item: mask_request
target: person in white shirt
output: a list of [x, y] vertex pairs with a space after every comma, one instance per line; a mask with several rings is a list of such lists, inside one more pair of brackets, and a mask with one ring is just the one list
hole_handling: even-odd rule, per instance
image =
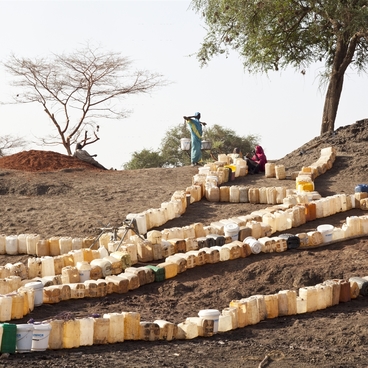
[[109, 170], [106, 168], [93, 158], [97, 156], [96, 154], [94, 155], [90, 155], [87, 151], [82, 149], [83, 147], [79, 142], [76, 146], [76, 149], [73, 155], [75, 157], [81, 160], [89, 163], [99, 168], [105, 170]]

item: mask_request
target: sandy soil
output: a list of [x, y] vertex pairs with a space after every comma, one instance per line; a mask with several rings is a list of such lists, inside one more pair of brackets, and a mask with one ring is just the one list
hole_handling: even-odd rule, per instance
[[[257, 367], [267, 354], [270, 358], [263, 367], [366, 367], [367, 345], [368, 301], [366, 297], [360, 296], [352, 301], [312, 313], [268, 319], [258, 324], [205, 338], [164, 342], [126, 341], [122, 343], [4, 356], [0, 356], [0, 367], [36, 367], [46, 365], [50, 367], [210, 367]], [[0, 232], [7, 235], [31, 233], [40, 234], [42, 238], [57, 236], [85, 237], [97, 235], [102, 226], [120, 226], [128, 214], [160, 207], [161, 203], [169, 200], [174, 192], [189, 187], [197, 168], [152, 169], [129, 171], [101, 171], [70, 157], [51, 152], [29, 151], [0, 159]], [[257, 294], [271, 294], [286, 289], [295, 290], [304, 286], [314, 285], [328, 279], [347, 279], [351, 276], [368, 276], [367, 257], [368, 247], [367, 238], [363, 237], [309, 250], [290, 250], [283, 253], [261, 254], [230, 261], [196, 267], [164, 282], [148, 284], [126, 294], [110, 294], [103, 298], [76, 299], [56, 304], [39, 306], [29, 315], [13, 323], [24, 323], [31, 318], [38, 320], [51, 318], [66, 311], [77, 317], [111, 312], [138, 311], [144, 321], [163, 319], [176, 323], [183, 322], [188, 317], [197, 316], [198, 310], [212, 308], [220, 310], [229, 306], [229, 301]], [[323, 196], [339, 193], [353, 194], [356, 184], [367, 183], [367, 122], [363, 121], [314, 139], [276, 162], [285, 164], [288, 175], [316, 161], [323, 147], [332, 146], [338, 151], [334, 167], [315, 180], [316, 190]], [[246, 214], [265, 206], [246, 203], [215, 203], [204, 200], [190, 205], [182, 216], [166, 224], [161, 229], [201, 222], [206, 225], [218, 220]], [[314, 230], [319, 225], [326, 222], [340, 227], [348, 216], [365, 215], [365, 211], [354, 209], [330, 217], [309, 222], [287, 232], [296, 233]], [[237, 178], [232, 184], [255, 186], [283, 186], [295, 188], [295, 180], [287, 179], [282, 181], [259, 174]], [[0, 265], [21, 261], [27, 263], [27, 255], [0, 256]]]

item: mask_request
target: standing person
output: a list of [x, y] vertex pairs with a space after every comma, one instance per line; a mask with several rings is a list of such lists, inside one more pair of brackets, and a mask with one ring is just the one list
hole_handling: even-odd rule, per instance
[[202, 160], [201, 142], [203, 131], [201, 127], [206, 125], [206, 123], [200, 121], [201, 113], [197, 112], [192, 116], [184, 116], [185, 121], [189, 124], [190, 129], [191, 133], [191, 166], [199, 165]]
[[107, 168], [106, 168], [94, 159], [93, 157], [95, 157], [98, 155], [90, 155], [87, 151], [82, 149], [83, 147], [79, 142], [76, 146], [76, 149], [73, 155], [75, 157], [81, 160], [89, 163], [92, 164], [92, 165], [104, 170], [107, 170]]
[[250, 174], [256, 174], [260, 172], [264, 172], [265, 170], [265, 164], [267, 163], [267, 159], [263, 149], [261, 146], [257, 145], [254, 152], [253, 157], [249, 152], [246, 156], [247, 165], [248, 165]]

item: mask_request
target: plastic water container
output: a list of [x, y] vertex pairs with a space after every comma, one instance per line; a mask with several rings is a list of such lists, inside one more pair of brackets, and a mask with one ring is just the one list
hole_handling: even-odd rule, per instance
[[0, 352], [3, 353], [7, 353], [14, 354], [16, 350], [16, 341], [17, 327], [15, 324], [5, 323], [3, 324], [2, 325], [2, 331], [1, 348]]
[[[21, 254], [27, 254], [27, 246], [26, 239], [29, 234], [19, 234], [18, 237], [18, 253]], [[4, 254], [6, 253], [2, 253], [0, 254]]]
[[266, 163], [265, 166], [265, 177], [268, 178], [272, 178], [276, 177], [275, 166], [276, 166], [275, 163]]
[[55, 320], [50, 320], [50, 323], [51, 328], [49, 336], [48, 347], [49, 349], [54, 350], [62, 349], [63, 347], [63, 328], [64, 320]]
[[332, 241], [332, 238], [334, 226], [333, 225], [325, 224], [324, 225], [320, 225], [317, 227], [317, 231], [318, 231], [322, 234], [323, 242], [326, 243]]
[[112, 343], [123, 342], [124, 340], [124, 315], [120, 313], [108, 313], [103, 315], [103, 319], [104, 318], [109, 320], [109, 322], [108, 343]]
[[169, 322], [165, 320], [155, 320], [154, 323], [156, 323], [160, 328], [160, 332], [159, 339], [162, 340], [170, 341], [174, 339], [175, 339], [177, 332], [178, 328], [177, 328], [176, 324]]
[[34, 328], [33, 324], [18, 324], [20, 325], [16, 325], [16, 352], [20, 353], [29, 352], [31, 351], [33, 330]]
[[[238, 312], [237, 307], [233, 306], [234, 307], [229, 306], [231, 307], [224, 308], [222, 311], [222, 315], [225, 316], [230, 316], [231, 318], [231, 329], [235, 329], [238, 328]], [[221, 327], [221, 323], [219, 323], [219, 328]], [[219, 330], [221, 331], [220, 328]]]
[[55, 271], [55, 264], [54, 257], [48, 256], [46, 256], [41, 258], [41, 271], [42, 277], [49, 276], [53, 276], [56, 274]]
[[276, 179], [280, 180], [284, 180], [286, 177], [285, 166], [283, 165], [276, 165], [275, 168], [275, 173]]
[[[0, 254], [6, 254], [6, 235], [4, 234], [0, 234]], [[19, 243], [19, 240], [18, 241]]]
[[36, 253], [37, 257], [48, 256], [49, 256], [50, 252], [50, 248], [49, 241], [48, 239], [41, 239], [37, 241], [36, 246]]
[[243, 240], [244, 245], [245, 244], [248, 244], [250, 247], [252, 254], [258, 254], [260, 253], [262, 248], [262, 244], [256, 239], [253, 237], [248, 237]]
[[230, 200], [230, 187], [228, 186], [222, 186], [218, 189], [220, 189], [220, 201], [223, 202], [229, 202]]
[[72, 238], [70, 237], [60, 237], [59, 242], [60, 254], [65, 254], [72, 250]]
[[10, 235], [6, 236], [6, 254], [10, 255], [14, 255], [18, 254], [18, 237], [15, 235]]
[[33, 326], [32, 342], [32, 346], [31, 350], [34, 351], [45, 351], [47, 348], [49, 344], [49, 339], [51, 330], [51, 326], [50, 323], [34, 323]]
[[82, 262], [77, 262], [77, 264], [76, 266], [79, 272], [80, 282], [82, 283], [85, 281], [90, 279], [91, 266], [88, 262], [84, 261], [80, 261]]
[[235, 241], [238, 240], [239, 231], [239, 227], [237, 224], [233, 223], [229, 223], [224, 226], [224, 232], [225, 236], [230, 236], [234, 242]]
[[178, 332], [176, 338], [179, 339], [191, 339], [195, 338], [199, 336], [197, 324], [191, 321], [187, 320], [183, 322], [178, 324]]
[[246, 302], [243, 300], [233, 300], [229, 303], [229, 307], [232, 308], [236, 308], [237, 312], [237, 327], [240, 328], [244, 327], [247, 325], [246, 306]]
[[229, 201], [232, 203], [239, 203], [240, 199], [240, 195], [239, 188], [241, 187], [234, 185], [230, 187], [229, 194]]
[[121, 312], [124, 317], [124, 340], [139, 340], [140, 332], [140, 314], [137, 312]]
[[314, 191], [314, 183], [310, 177], [306, 175], [301, 175], [296, 178], [296, 190], [299, 192], [310, 192]]
[[218, 160], [219, 162], [223, 162], [227, 164], [229, 163], [229, 157], [225, 154], [219, 154], [218, 156]]
[[32, 288], [34, 291], [34, 306], [39, 306], [43, 304], [43, 283], [40, 281], [33, 281], [35, 282], [30, 282], [25, 284], [24, 286], [27, 287]]
[[110, 323], [110, 319], [106, 318], [94, 318], [94, 324], [93, 343], [94, 345], [105, 344], [109, 343], [108, 342], [109, 330]]
[[180, 141], [181, 146], [181, 150], [185, 151], [189, 151], [191, 147], [191, 140], [188, 138], [181, 138]]
[[297, 314], [297, 300], [296, 302], [297, 295], [295, 290], [281, 290], [283, 291], [279, 291], [279, 311], [280, 313], [280, 300], [282, 300], [282, 297], [280, 299], [280, 296], [284, 296], [283, 295], [286, 297], [287, 309], [287, 315], [292, 315]]
[[358, 184], [355, 188], [355, 193], [362, 192], [368, 192], [368, 184]]
[[80, 320], [76, 319], [77, 320], [68, 320], [64, 321], [62, 331], [62, 344], [63, 348], [69, 349], [70, 348], [79, 347], [80, 345]]
[[32, 255], [36, 255], [36, 247], [37, 243], [40, 239], [40, 235], [38, 234], [28, 234], [26, 238], [27, 254]]
[[267, 318], [269, 319], [278, 317], [279, 313], [278, 304], [278, 294], [274, 294], [272, 295], [265, 295], [264, 298], [265, 303], [267, 312]]
[[80, 346], [89, 346], [93, 345], [94, 325], [94, 318], [92, 317], [84, 317], [86, 318], [81, 318], [79, 319], [80, 331], [80, 340], [79, 342]]
[[318, 310], [317, 297], [317, 289], [313, 286], [306, 286], [308, 287], [299, 288], [299, 297], [306, 301], [306, 306], [307, 312], [313, 312], [317, 310]]
[[23, 287], [18, 288], [18, 294], [19, 292], [22, 296], [23, 294], [23, 315], [25, 316], [34, 310], [34, 289], [21, 286]]
[[11, 320], [12, 304], [12, 300], [11, 296], [7, 295], [0, 295], [0, 321], [2, 322], [9, 321]]

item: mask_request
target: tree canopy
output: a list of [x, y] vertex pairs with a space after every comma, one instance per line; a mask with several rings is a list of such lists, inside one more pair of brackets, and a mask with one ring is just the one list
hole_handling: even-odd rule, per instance
[[345, 72], [349, 66], [356, 68], [358, 72], [365, 71], [368, 60], [368, 7], [367, 0], [193, 0], [191, 4], [193, 9], [203, 17], [208, 27], [206, 35], [197, 56], [202, 66], [208, 63], [214, 56], [227, 53], [231, 50], [238, 52], [246, 69], [252, 73], [283, 69], [292, 66], [304, 73], [306, 67], [315, 62], [325, 61], [325, 70], [321, 77], [328, 81], [321, 126], [321, 134], [334, 130], [334, 126], [342, 90]]
[[13, 103], [40, 103], [55, 128], [55, 134], [41, 138], [43, 144], [48, 145], [62, 144], [71, 156], [71, 145], [79, 142], [83, 146], [96, 142], [99, 138], [98, 134], [101, 122], [106, 119], [121, 119], [126, 117], [129, 111], [122, 102], [125, 97], [136, 94], [149, 92], [156, 87], [166, 85], [161, 75], [143, 70], [132, 70], [132, 61], [118, 53], [91, 47], [89, 44], [69, 54], [55, 54], [48, 58], [40, 58], [30, 59], [12, 55], [4, 65], [7, 71], [15, 77], [13, 84], [17, 90]]

